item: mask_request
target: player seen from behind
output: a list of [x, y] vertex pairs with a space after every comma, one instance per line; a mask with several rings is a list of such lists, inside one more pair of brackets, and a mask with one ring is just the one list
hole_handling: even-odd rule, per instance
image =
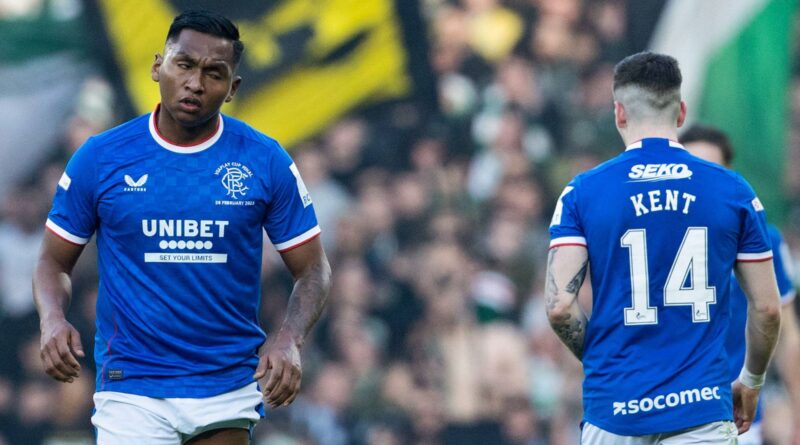
[[[680, 96], [681, 74], [675, 58], [647, 52], [628, 56], [615, 67], [613, 91], [616, 125], [627, 147], [622, 154], [571, 180], [560, 197], [550, 225], [551, 239], [545, 295], [548, 318], [557, 335], [583, 364], [585, 376], [583, 387], [584, 420], [581, 439], [584, 444], [635, 444], [736, 443], [737, 431], [746, 432], [753, 417], [761, 382], [779, 334], [780, 307], [764, 210], [749, 184], [734, 172], [693, 157], [677, 141], [677, 131], [686, 117], [686, 107]], [[730, 319], [730, 276], [735, 266], [750, 304], [747, 325], [747, 356], [741, 374], [732, 391], [724, 343]], [[587, 273], [590, 268], [593, 298], [591, 320], [587, 319], [576, 298]]]

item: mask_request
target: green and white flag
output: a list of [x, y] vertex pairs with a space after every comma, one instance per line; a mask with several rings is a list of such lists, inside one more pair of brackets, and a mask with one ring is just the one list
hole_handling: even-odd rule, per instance
[[767, 208], [771, 221], [782, 221], [786, 208], [783, 181], [788, 131], [789, 81], [791, 66], [791, 41], [798, 0], [670, 0], [662, 11], [650, 45], [653, 51], [669, 54], [678, 60], [684, 76], [683, 94], [688, 106], [688, 121], [716, 126], [728, 133], [736, 151], [735, 168], [743, 174], [754, 187]]

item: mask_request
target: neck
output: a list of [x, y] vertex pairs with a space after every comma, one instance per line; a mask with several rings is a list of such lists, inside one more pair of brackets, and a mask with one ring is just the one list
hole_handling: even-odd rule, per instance
[[626, 146], [643, 139], [648, 138], [663, 138], [678, 141], [678, 132], [676, 127], [672, 126], [671, 127], [660, 125], [629, 125], [627, 128], [618, 129]]
[[163, 107], [160, 104], [156, 111], [157, 115], [155, 121], [156, 127], [160, 135], [165, 139], [175, 144], [182, 145], [191, 145], [202, 142], [212, 136], [217, 130], [219, 123], [219, 113], [214, 114], [212, 117], [198, 125], [188, 127], [181, 124]]

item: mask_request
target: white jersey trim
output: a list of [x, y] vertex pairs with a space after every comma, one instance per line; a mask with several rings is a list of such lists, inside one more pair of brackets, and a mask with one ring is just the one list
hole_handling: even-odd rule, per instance
[[321, 233], [321, 228], [317, 225], [304, 233], [282, 243], [274, 244], [274, 247], [280, 252], [290, 250], [301, 245], [310, 240], [316, 236]]
[[576, 236], [569, 236], [567, 237], [562, 237], [551, 240], [549, 247], [552, 248], [557, 246], [572, 245], [580, 245], [586, 247], [587, 245], [586, 239], [584, 237]]
[[[639, 140], [627, 146], [625, 151], [642, 148], [642, 142], [643, 141]], [[669, 140], [669, 146], [675, 148], [684, 149], [685, 151], [685, 147], [681, 144], [675, 141]]]
[[772, 250], [767, 250], [769, 251], [758, 253], [738, 253], [736, 257], [737, 261], [752, 262], [765, 261], [771, 259], [773, 256]]
[[60, 237], [66, 240], [75, 244], [83, 245], [88, 243], [89, 239], [80, 237], [72, 234], [64, 229], [60, 227], [50, 219], [47, 219], [45, 226], [52, 231]]
[[219, 124], [217, 130], [211, 137], [196, 145], [183, 146], [174, 144], [163, 138], [158, 132], [155, 122], [156, 111], [151, 113], [149, 120], [149, 131], [154, 140], [162, 147], [170, 151], [181, 154], [189, 154], [196, 153], [208, 149], [216, 143], [222, 135], [224, 126], [224, 120], [221, 114], [218, 115]]

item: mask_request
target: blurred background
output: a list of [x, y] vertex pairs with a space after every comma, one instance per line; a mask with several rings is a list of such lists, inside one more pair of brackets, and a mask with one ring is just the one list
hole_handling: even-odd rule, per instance
[[[772, 221], [782, 227], [796, 261], [800, 256], [800, 81], [795, 0], [303, 0], [232, 0], [228, 2], [176, 0], [0, 0], [0, 164], [5, 166], [0, 177], [0, 445], [73, 445], [94, 443], [90, 420], [94, 363], [87, 357], [81, 379], [61, 385], [45, 376], [39, 358], [38, 320], [31, 297], [31, 273], [56, 183], [68, 158], [88, 137], [156, 107], [159, 91], [148, 75], [154, 54], [161, 51], [171, 18], [184, 8], [199, 7], [220, 11], [239, 23], [246, 49], [239, 72], [245, 80], [236, 100], [223, 109], [277, 138], [292, 152], [311, 194], [323, 231], [322, 239], [335, 269], [329, 309], [305, 347], [303, 393], [291, 407], [271, 411], [255, 431], [255, 445], [404, 445], [473, 444], [526, 445], [579, 443], [582, 368], [549, 329], [541, 300], [549, 218], [559, 193], [570, 177], [596, 165], [624, 149], [613, 123], [611, 88], [614, 64], [626, 55], [649, 48], [674, 55], [681, 64], [690, 120], [719, 126], [731, 134], [737, 153], [736, 166], [756, 188]], [[80, 331], [87, 351], [93, 347], [96, 288], [96, 248], [90, 243], [75, 270], [73, 303], [68, 316]], [[270, 244], [265, 242], [261, 320], [267, 332], [281, 321], [292, 281]], [[795, 422], [777, 375], [767, 389], [767, 443], [788, 443]]]

